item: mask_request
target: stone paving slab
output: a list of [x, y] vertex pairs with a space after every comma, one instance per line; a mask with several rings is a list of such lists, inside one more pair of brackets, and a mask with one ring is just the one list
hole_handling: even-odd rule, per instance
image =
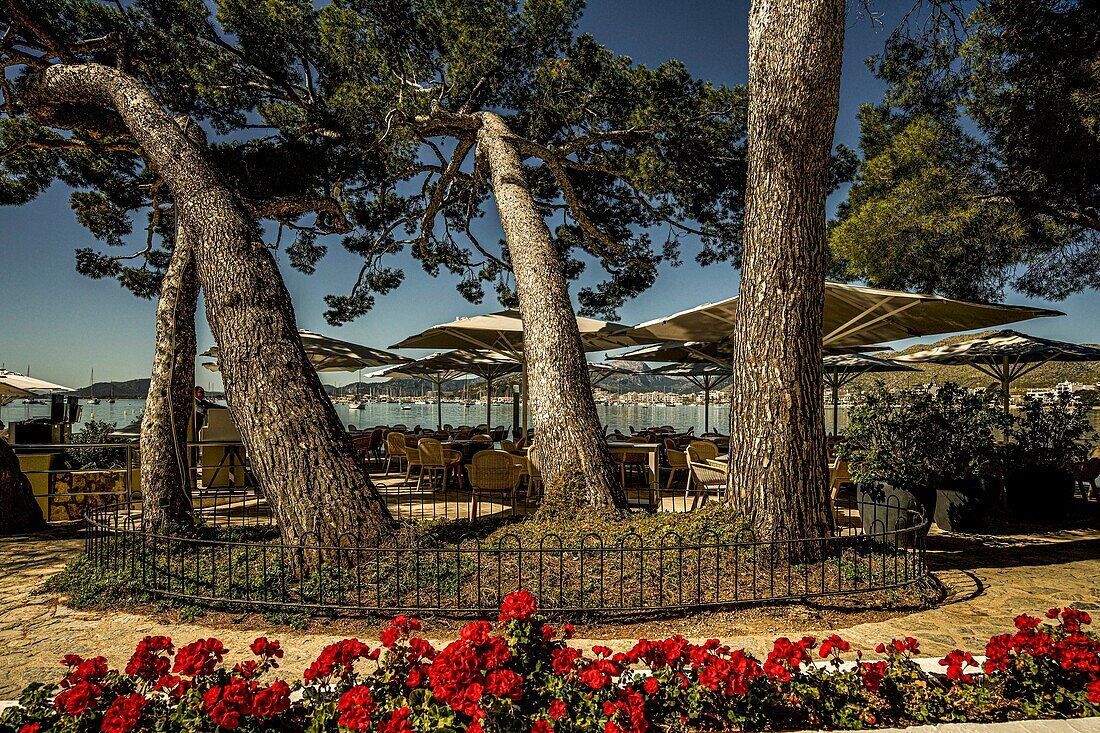
[[[942, 655], [956, 647], [981, 652], [988, 637], [1009, 630], [1018, 612], [1041, 613], [1051, 606], [1071, 606], [1100, 612], [1100, 530], [1071, 530], [1032, 536], [970, 537], [936, 534], [929, 539], [929, 562], [951, 594], [941, 606], [873, 623], [864, 623], [845, 628], [769, 628], [766, 634], [721, 637], [729, 645], [766, 653], [776, 635], [839, 633], [858, 647], [870, 650], [877, 642], [911, 635], [921, 640], [924, 655]], [[242, 653], [255, 637], [262, 634], [281, 639], [286, 653], [282, 670], [288, 677], [300, 674], [324, 646], [347, 635], [324, 633], [324, 627], [304, 633], [284, 627], [210, 627], [201, 623], [170, 623], [156, 614], [78, 611], [65, 606], [58, 598], [33, 593], [46, 578], [60, 571], [82, 548], [81, 540], [39, 536], [0, 539], [0, 699], [13, 699], [30, 681], [57, 678], [57, 660], [66, 653], [86, 655], [103, 654], [113, 666], [123, 666], [140, 638], [147, 634], [165, 634], [184, 642], [217, 635], [232, 652]], [[625, 639], [578, 639], [573, 643], [586, 647], [602, 642], [619, 651], [632, 645], [636, 637]], [[708, 616], [701, 613], [690, 621], [700, 640], [705, 637]], [[369, 642], [371, 634], [361, 633], [360, 637]]]

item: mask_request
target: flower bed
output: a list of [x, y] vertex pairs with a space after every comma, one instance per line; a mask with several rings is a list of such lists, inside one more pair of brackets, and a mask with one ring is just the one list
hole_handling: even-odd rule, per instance
[[969, 652], [954, 650], [941, 660], [942, 674], [926, 674], [914, 660], [920, 644], [913, 638], [883, 642], [875, 650], [879, 658], [871, 662], [840, 637], [777, 639], [764, 660], [712, 640], [697, 646], [678, 636], [659, 641], [641, 640], [625, 654], [596, 645], [589, 652], [569, 646], [572, 628], [549, 626], [528, 591], [515, 592], [504, 599], [496, 628], [485, 620], [467, 624], [457, 640], [438, 650], [417, 635], [418, 620], [398, 615], [381, 635], [378, 649], [352, 638], [328, 646], [293, 683], [278, 678], [280, 643], [261, 636], [250, 645], [251, 657], [228, 667], [228, 651], [218, 639], [200, 639], [177, 649], [169, 637], [145, 636], [121, 671], [110, 669], [106, 658], [64, 657], [65, 675], [59, 684], [31, 684], [19, 704], [0, 715], [0, 730], [24, 733], [51, 731], [334, 731], [510, 733], [568, 733], [572, 731], [643, 733], [651, 729], [731, 729], [866, 728], [952, 721], [989, 721], [1044, 717], [1076, 717], [1100, 714], [1100, 637], [1088, 630], [1089, 614], [1066, 608], [1047, 611], [1048, 624], [1026, 614], [1017, 617], [1015, 631], [989, 639], [981, 665]]

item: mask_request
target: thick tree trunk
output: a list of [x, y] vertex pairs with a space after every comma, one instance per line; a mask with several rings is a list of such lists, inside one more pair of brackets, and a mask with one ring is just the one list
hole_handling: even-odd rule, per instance
[[[369, 481], [363, 457], [355, 450], [304, 351], [297, 332], [291, 300], [272, 255], [262, 241], [257, 226], [196, 145], [138, 81], [108, 66], [86, 64], [51, 66], [34, 79], [27, 95], [37, 114], [53, 125], [108, 119], [114, 111], [172, 193], [178, 222], [193, 246], [199, 284], [204, 290], [207, 318], [220, 350], [219, 362], [227, 398], [254, 473], [271, 506], [286, 541], [338, 545], [388, 535], [395, 525], [384, 503]], [[307, 566], [318, 553], [307, 553]]]
[[0, 438], [0, 535], [5, 535], [40, 530], [46, 527], [41, 509], [33, 496], [31, 484], [21, 471], [18, 458], [6, 441]]
[[730, 497], [744, 504], [762, 539], [827, 537], [833, 524], [828, 500], [822, 381], [822, 321], [824, 301], [827, 173], [838, 105], [844, 26], [844, 0], [753, 0], [749, 21], [748, 171], [742, 273], [737, 321], [733, 332]]
[[160, 531], [173, 524], [189, 524], [193, 521], [189, 492], [191, 478], [188, 474], [187, 445], [189, 424], [192, 419], [194, 400], [194, 368], [196, 349], [195, 316], [199, 291], [193, 249], [186, 232], [177, 226], [173, 256], [163, 279], [156, 314], [156, 345], [146, 406], [141, 428], [142, 521], [147, 529]]
[[587, 363], [568, 290], [549, 231], [530, 194], [520, 155], [511, 141], [512, 134], [500, 116], [482, 111], [476, 152], [487, 163], [496, 202], [508, 245], [524, 329], [524, 351], [529, 389], [529, 407], [545, 489], [539, 516], [549, 517], [587, 507], [619, 513], [627, 508], [625, 493], [617, 480], [593, 398], [587, 368]]

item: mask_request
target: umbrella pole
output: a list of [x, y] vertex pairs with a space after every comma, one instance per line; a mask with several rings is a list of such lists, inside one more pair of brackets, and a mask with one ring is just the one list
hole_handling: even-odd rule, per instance
[[709, 433], [710, 394], [710, 384], [708, 380], [704, 388], [705, 401], [704, 404], [705, 408], [704, 413], [704, 434]]
[[436, 381], [437, 391], [437, 430], [442, 432], [442, 381]]
[[834, 438], [838, 435], [838, 416], [839, 394], [839, 383], [834, 379], [831, 386], [832, 398], [832, 417], [833, 427], [832, 434]]
[[1003, 359], [1001, 375], [1001, 384], [1003, 405], [1006, 416], [1010, 411], [1010, 388], [1009, 365], [1009, 357], [1005, 356]]
[[493, 379], [491, 375], [486, 378], [487, 382], [486, 407], [486, 423], [488, 431], [492, 431], [491, 417], [492, 411], [492, 387]]

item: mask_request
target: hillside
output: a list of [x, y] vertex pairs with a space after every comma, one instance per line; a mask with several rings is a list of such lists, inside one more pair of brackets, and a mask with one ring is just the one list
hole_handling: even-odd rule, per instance
[[[879, 378], [891, 387], [923, 384], [934, 381], [938, 383], [953, 382], [969, 388], [988, 387], [992, 382], [990, 377], [968, 366], [953, 366], [930, 364], [910, 364], [921, 370], [917, 372], [902, 372], [866, 375], [853, 381], [852, 386], [869, 385]], [[1092, 384], [1100, 382], [1100, 362], [1050, 362], [1019, 378], [1012, 383], [1012, 392], [1022, 392], [1030, 388], [1046, 388], [1065, 381]], [[876, 352], [872, 355], [884, 358], [890, 358], [913, 353], [927, 349], [957, 343], [993, 333], [994, 332], [953, 336], [928, 344], [918, 344], [899, 351]]]
[[113, 396], [118, 399], [145, 399], [148, 393], [150, 380], [146, 378], [122, 381], [108, 382], [98, 382], [89, 387], [84, 387], [76, 390], [70, 394], [83, 398], [93, 396], [102, 399]]

